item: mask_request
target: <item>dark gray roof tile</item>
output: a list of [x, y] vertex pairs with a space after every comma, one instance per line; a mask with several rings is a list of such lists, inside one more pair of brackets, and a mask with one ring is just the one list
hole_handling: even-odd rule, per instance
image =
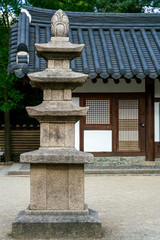
[[138, 56], [139, 57], [143, 70], [143, 71], [145, 75], [149, 75], [150, 71], [147, 64], [145, 57], [143, 53], [142, 48], [139, 41], [137, 34], [136, 34], [134, 29], [132, 27], [131, 32], [131, 34], [134, 42], [135, 48], [136, 52], [137, 50]]
[[[88, 72], [89, 74], [89, 70], [87, 58], [86, 49], [84, 48], [82, 52], [82, 56], [81, 54], [82, 58], [83, 66], [83, 72], [87, 74]], [[85, 43], [84, 42], [82, 30], [81, 28], [78, 28], [78, 32], [79, 42], [81, 44]]]
[[[41, 38], [40, 33], [40, 28], [37, 24], [35, 27], [35, 43], [42, 43], [42, 41], [40, 41], [40, 36]], [[40, 66], [40, 59], [37, 55], [36, 51], [34, 52], [35, 54], [35, 71], [39, 71], [41, 69]]]
[[111, 61], [111, 56], [110, 58], [108, 47], [106, 43], [104, 32], [102, 28], [100, 28], [99, 31], [100, 38], [102, 45], [102, 47], [104, 52], [104, 56], [105, 62], [103, 63], [105, 63], [108, 74], [112, 74], [113, 73], [113, 69]]
[[124, 29], [121, 29], [120, 32], [122, 39], [122, 40], [124, 44], [125, 50], [127, 54], [131, 70], [132, 70], [132, 74], [130, 75], [134, 74], [132, 75], [136, 75], [138, 72], [134, 59], [132, 55], [131, 49], [130, 49], [128, 40], [125, 34], [125, 33]]

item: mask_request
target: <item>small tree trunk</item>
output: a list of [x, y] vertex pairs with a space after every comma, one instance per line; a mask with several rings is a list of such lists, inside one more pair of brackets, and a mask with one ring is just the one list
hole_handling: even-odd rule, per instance
[[8, 111], [6, 112], [4, 112], [4, 116], [5, 130], [5, 161], [7, 162], [11, 161], [11, 147], [10, 134], [11, 136], [10, 131], [10, 112]]

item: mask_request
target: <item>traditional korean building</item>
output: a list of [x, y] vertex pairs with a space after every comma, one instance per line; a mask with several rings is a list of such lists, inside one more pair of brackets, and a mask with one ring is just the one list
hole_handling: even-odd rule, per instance
[[[85, 48], [80, 58], [71, 61], [71, 66], [72, 70], [85, 73], [89, 76], [87, 81], [82, 87], [75, 90], [73, 96], [74, 103], [81, 106], [89, 106], [89, 111], [87, 117], [76, 125], [76, 148], [88, 152], [92, 152], [95, 157], [112, 157], [116, 156], [129, 157], [133, 156], [144, 157], [148, 161], [153, 161], [160, 156], [160, 48], [160, 14], [96, 13], [87, 13], [67, 12], [70, 23], [69, 37], [71, 42], [76, 43], [85, 43]], [[19, 17], [19, 22], [12, 27], [10, 41], [10, 54], [9, 71], [14, 73], [19, 78], [28, 81], [26, 74], [31, 72], [42, 71], [48, 66], [45, 60], [37, 57], [34, 45], [36, 43], [44, 43], [49, 41], [51, 36], [50, 29], [50, 21], [54, 11], [52, 10], [24, 6]]]

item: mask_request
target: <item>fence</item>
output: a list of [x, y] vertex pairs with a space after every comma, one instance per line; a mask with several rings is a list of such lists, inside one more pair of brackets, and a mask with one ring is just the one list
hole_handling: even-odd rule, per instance
[[[19, 156], [20, 154], [28, 151], [32, 151], [38, 149], [40, 144], [40, 132], [39, 127], [34, 127], [30, 125], [31, 126], [27, 126], [19, 127], [21, 126], [11, 127], [11, 140], [10, 138], [11, 144], [11, 155], [12, 161], [18, 162], [19, 160]], [[5, 136], [4, 129], [2, 126], [0, 129], [0, 141], [1, 151], [4, 152], [4, 156], [5, 154]]]

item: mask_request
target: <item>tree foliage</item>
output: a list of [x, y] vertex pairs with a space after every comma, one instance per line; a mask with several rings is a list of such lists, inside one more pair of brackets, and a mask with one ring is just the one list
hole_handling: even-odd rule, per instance
[[160, 7], [160, 1], [154, 0], [153, 1], [147, 0], [96, 0], [96, 8], [98, 12], [114, 12], [119, 13], [117, 12], [126, 13], [137, 13], [144, 12], [144, 6], [149, 7]]
[[94, 12], [95, 0], [86, 0], [88, 1], [82, 0], [40, 0], [42, 1], [34, 0], [27, 0], [26, 3], [27, 4], [34, 5], [32, 6], [38, 7], [52, 9], [56, 10], [61, 9], [65, 11], [72, 11], [89, 12]]
[[66, 11], [70, 11], [91, 12], [124, 12], [133, 13], [144, 12], [144, 6], [150, 7], [160, 7], [160, 1], [156, 0], [87, 0], [89, 1], [81, 0], [59, 0], [61, 1], [55, 0], [40, 0], [42, 1], [34, 0], [26, 0], [26, 4], [29, 4], [33, 6], [38, 7], [52, 9], [56, 10], [61, 9]]
[[20, 11], [21, 1], [19, 0], [14, 0], [10, 1], [6, 0], [0, 0], [0, 37], [1, 35], [0, 42], [0, 110], [6, 112], [19, 106], [19, 103], [23, 97], [23, 95], [16, 89], [16, 85], [18, 80], [13, 74], [8, 74], [8, 67], [9, 47], [9, 37], [10, 33], [11, 25], [15, 23], [17, 20], [16, 16], [18, 15]]

